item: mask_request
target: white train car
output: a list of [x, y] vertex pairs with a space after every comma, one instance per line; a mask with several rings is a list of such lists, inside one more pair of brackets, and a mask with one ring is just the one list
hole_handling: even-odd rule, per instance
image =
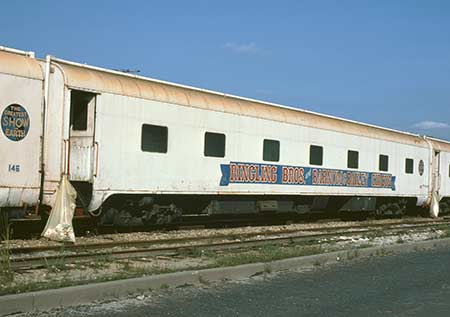
[[273, 104], [126, 74], [62, 60], [48, 56], [46, 60], [37, 60], [29, 53], [3, 48], [0, 52], [0, 104], [2, 131], [0, 138], [0, 207], [6, 207], [14, 217], [22, 217], [36, 206], [52, 207], [62, 175], [66, 174], [78, 192], [79, 202], [87, 212], [102, 216], [102, 222], [116, 224], [168, 222], [184, 212], [199, 212], [211, 214], [274, 212], [306, 212], [318, 210], [368, 211], [386, 214], [402, 214], [408, 207], [436, 205], [440, 202], [442, 212], [447, 212], [450, 195], [450, 143], [444, 141]]

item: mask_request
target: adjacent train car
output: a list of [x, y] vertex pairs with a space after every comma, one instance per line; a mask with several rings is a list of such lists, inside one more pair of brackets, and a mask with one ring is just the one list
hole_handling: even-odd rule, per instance
[[19, 218], [53, 205], [62, 175], [67, 175], [78, 192], [78, 204], [105, 224], [122, 225], [169, 223], [184, 214], [300, 213], [338, 211], [344, 212], [361, 211], [383, 214], [403, 214], [414, 206], [432, 207], [434, 217], [440, 202], [441, 212], [447, 212], [450, 195], [450, 143], [444, 141], [264, 102], [175, 84], [75, 63], [48, 56], [46, 60], [37, 60], [29, 53], [3, 48], [0, 53], [0, 106], [3, 134], [0, 138], [0, 206], [7, 208], [11, 216]]

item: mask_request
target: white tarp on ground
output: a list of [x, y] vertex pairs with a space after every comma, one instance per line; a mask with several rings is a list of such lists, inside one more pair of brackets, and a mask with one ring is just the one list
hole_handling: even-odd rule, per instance
[[433, 192], [431, 205], [430, 208], [430, 216], [433, 218], [437, 218], [439, 214], [439, 196], [437, 192]]
[[63, 175], [61, 183], [57, 192], [55, 204], [52, 209], [44, 231], [43, 230], [42, 236], [52, 240], [64, 242], [75, 242], [75, 236], [73, 228], [72, 221], [76, 204], [76, 198], [77, 194], [75, 189], [70, 183], [66, 175]]

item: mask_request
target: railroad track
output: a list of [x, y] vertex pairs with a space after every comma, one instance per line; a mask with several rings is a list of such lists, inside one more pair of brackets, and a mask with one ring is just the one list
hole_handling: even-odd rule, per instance
[[148, 258], [162, 255], [169, 256], [192, 253], [194, 249], [217, 251], [260, 247], [266, 245], [309, 244], [322, 239], [329, 239], [337, 236], [342, 237], [361, 235], [376, 234], [382, 232], [390, 235], [407, 230], [417, 230], [433, 228], [445, 228], [450, 225], [450, 220], [437, 220], [425, 223], [409, 222], [390, 224], [366, 224], [328, 228], [314, 228], [285, 230], [276, 232], [269, 231], [265, 232], [255, 232], [238, 234], [222, 234], [203, 237], [198, 237], [112, 242], [72, 245], [19, 248], [10, 248], [11, 258], [11, 265], [14, 271], [20, 270], [44, 267], [58, 263], [63, 259], [65, 263], [88, 262], [97, 261], [101, 256], [116, 260], [125, 259]]
[[[10, 254], [19, 254], [43, 252], [48, 251], [61, 251], [61, 249], [68, 251], [84, 250], [108, 247], [144, 246], [149, 246], [157, 244], [171, 244], [194, 241], [198, 240], [198, 237], [190, 237], [186, 238], [176, 238], [156, 239], [146, 240], [124, 241], [116, 241], [96, 243], [76, 244], [53, 245], [49, 246], [27, 247], [22, 247], [10, 248]], [[384, 224], [380, 223], [363, 224], [365, 223], [334, 227], [307, 228], [299, 229], [290, 229], [278, 231], [271, 231], [269, 230], [261, 232], [239, 233], [239, 238], [246, 238], [263, 235], [273, 235], [288, 234], [302, 232], [329, 231], [350, 230], [361, 228], [383, 228], [387, 226], [391, 227], [396, 226], [404, 228], [408, 228], [408, 226], [412, 226], [416, 227], [445, 224], [450, 224], [450, 220], [441, 219], [443, 220], [421, 221], [409, 220], [398, 223], [388, 223]], [[237, 236], [237, 234], [217, 234], [208, 236], [202, 239], [225, 239]]]

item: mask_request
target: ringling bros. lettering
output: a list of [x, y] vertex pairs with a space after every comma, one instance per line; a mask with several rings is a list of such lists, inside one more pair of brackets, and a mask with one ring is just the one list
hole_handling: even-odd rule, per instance
[[356, 187], [369, 188], [386, 188], [395, 191], [395, 185], [396, 177], [391, 174], [384, 173], [341, 170], [292, 166], [252, 163], [234, 162], [230, 162], [230, 164], [221, 164], [222, 177], [220, 181], [220, 186], [227, 186], [230, 184], [269, 184], [292, 185], [319, 186]]

